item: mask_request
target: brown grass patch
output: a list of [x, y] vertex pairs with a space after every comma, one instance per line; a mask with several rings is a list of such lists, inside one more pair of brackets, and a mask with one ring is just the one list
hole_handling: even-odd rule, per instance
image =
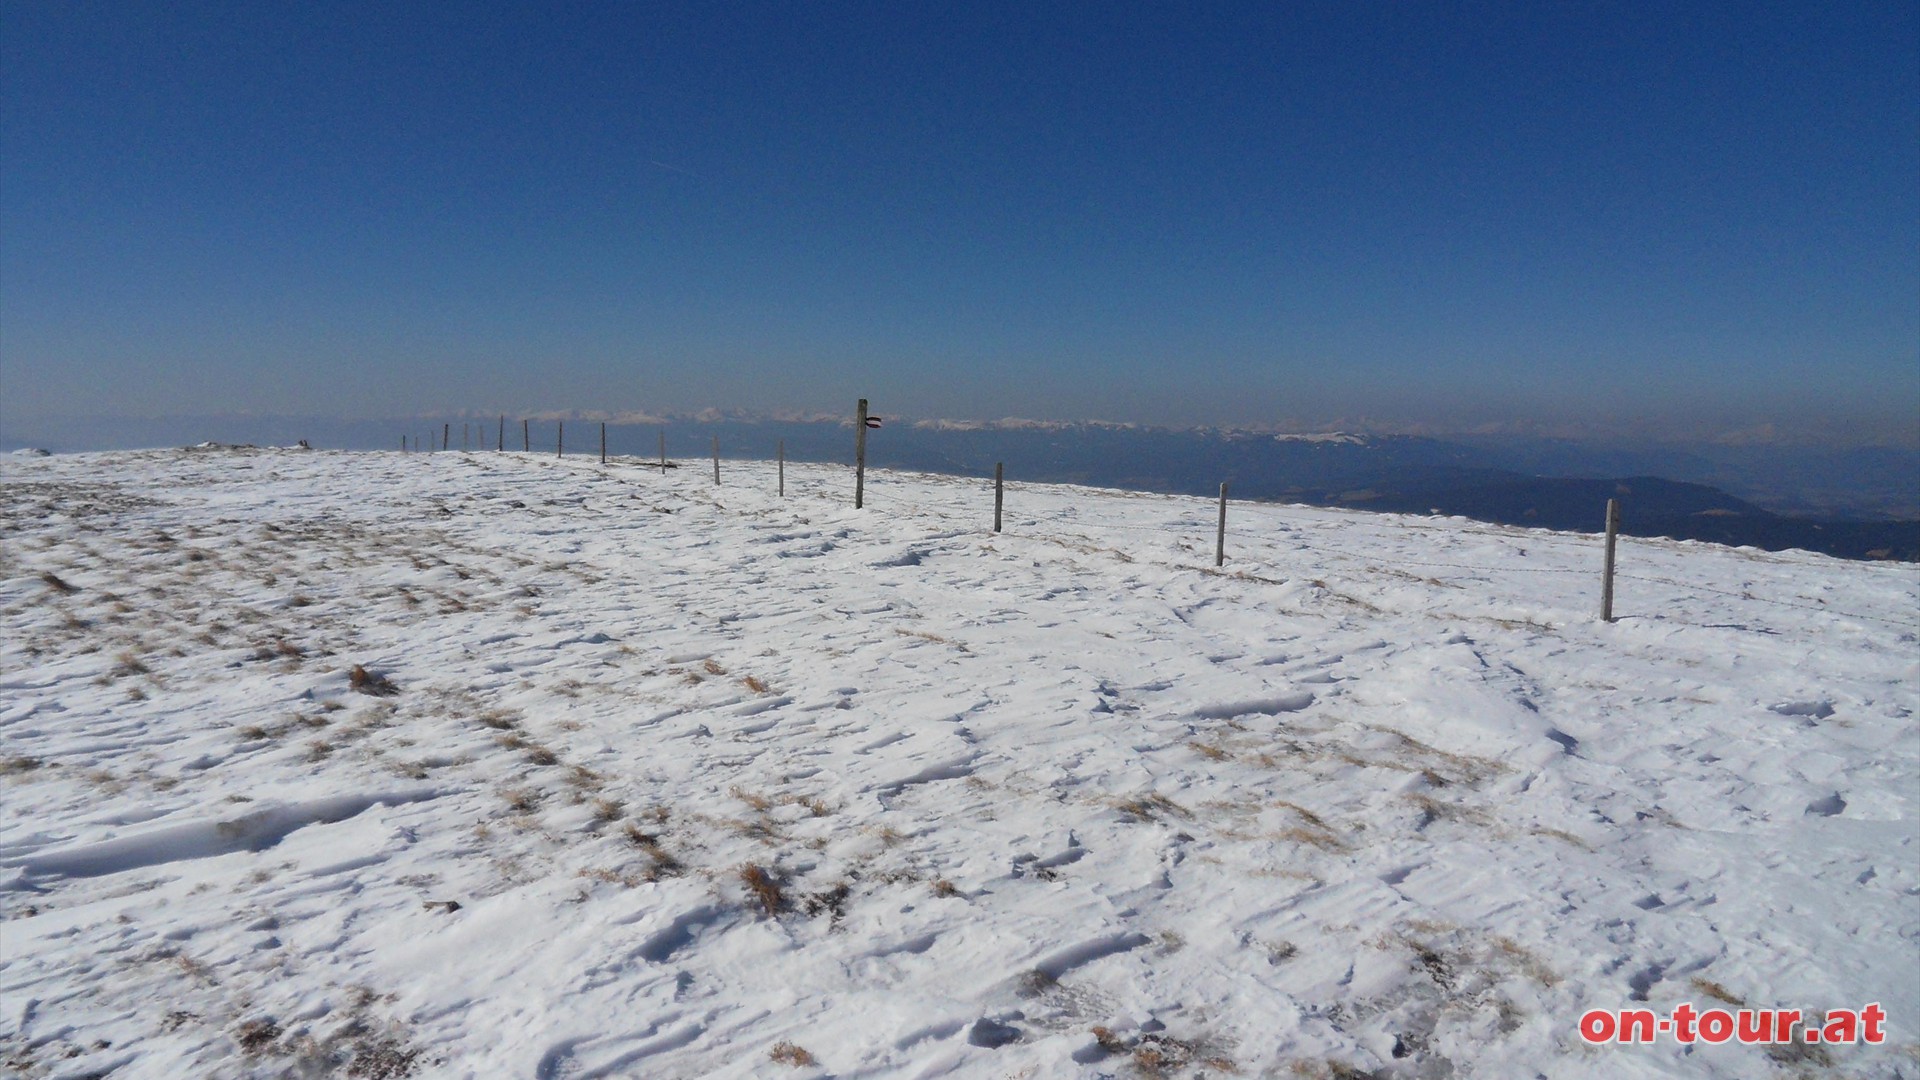
[[349, 671], [349, 685], [352, 690], [373, 696], [390, 696], [399, 692], [399, 688], [384, 674], [371, 672], [362, 665], [356, 664]]
[[765, 869], [756, 864], [749, 863], [741, 868], [738, 875], [766, 916], [775, 917], [784, 905], [785, 899], [781, 886]]
[[816, 1064], [816, 1060], [810, 1052], [790, 1041], [782, 1041], [771, 1048], [770, 1057], [775, 1062], [795, 1067], [809, 1067]]
[[769, 799], [756, 793], [749, 792], [738, 786], [732, 786], [729, 793], [755, 810], [763, 812], [769, 810], [773, 804]]
[[1145, 821], [1167, 816], [1190, 817], [1189, 812], [1171, 799], [1156, 793], [1149, 794], [1119, 801], [1113, 804], [1115, 809], [1134, 818]]
[[1746, 1007], [1747, 1002], [1731, 992], [1717, 982], [1696, 976], [1690, 979], [1689, 983], [1695, 990], [1709, 998], [1737, 1007]]

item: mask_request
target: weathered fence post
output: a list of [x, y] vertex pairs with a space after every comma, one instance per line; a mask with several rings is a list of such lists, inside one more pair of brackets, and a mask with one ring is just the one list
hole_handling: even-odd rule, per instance
[[864, 478], [868, 403], [868, 399], [858, 399], [856, 415], [856, 482], [855, 505], [856, 509], [863, 508], [864, 496]]
[[1003, 494], [1003, 483], [1004, 467], [1003, 463], [996, 463], [994, 490], [994, 511], [993, 530], [996, 534], [1002, 531]]
[[564, 421], [557, 421], [556, 440], [556, 457], [564, 457]]
[[441, 448], [444, 451], [448, 449], [450, 445], [450, 423], [443, 423], [443, 436]]
[[408, 440], [406, 435], [402, 435], [400, 441], [401, 450], [404, 454], [407, 452]]
[[499, 423], [498, 438], [496, 448], [496, 452], [504, 452], [504, 413], [499, 417]]
[[530, 420], [523, 418], [523, 452], [530, 452]]
[[600, 463], [604, 466], [607, 462], [607, 453], [606, 426], [605, 422], [600, 422]]
[[1216, 541], [1216, 567], [1223, 566], [1224, 562], [1224, 541], [1226, 525], [1228, 486], [1227, 482], [1221, 482], [1219, 492], [1218, 523]]
[[720, 484], [720, 474], [719, 441], [717, 436], [713, 436], [712, 441], [713, 479], [716, 486]]
[[471, 451], [471, 428], [472, 426], [470, 422], [463, 422], [463, 454]]
[[1605, 527], [1605, 545], [1601, 613], [1604, 622], [1614, 622], [1613, 607], [1616, 545], [1620, 520], [1618, 499], [1609, 499], [1607, 503]]
[[777, 444], [777, 466], [778, 470], [777, 493], [780, 497], [784, 497], [784, 440], [780, 439]]

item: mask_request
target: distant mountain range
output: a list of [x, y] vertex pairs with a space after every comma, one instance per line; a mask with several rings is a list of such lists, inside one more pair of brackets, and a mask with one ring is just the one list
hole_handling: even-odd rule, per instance
[[[1920, 561], [1920, 451], [1885, 447], [1838, 449], [1768, 446], [1605, 444], [1509, 436], [1448, 438], [1144, 427], [1124, 424], [1041, 421], [895, 420], [869, 438], [870, 465], [987, 477], [1003, 461], [1010, 480], [1066, 483], [1208, 496], [1225, 480], [1234, 498], [1312, 503], [1391, 512], [1449, 514], [1504, 524], [1599, 532], [1607, 498], [1621, 499], [1625, 533], [1777, 549], [1800, 548], [1848, 558]], [[852, 420], [821, 416], [770, 418], [710, 411], [686, 417], [642, 414], [544, 416], [531, 423], [530, 446], [553, 450], [556, 421], [565, 420], [571, 447], [597, 450], [598, 422], [608, 420], [610, 452], [652, 458], [663, 432], [674, 458], [705, 458], [717, 436], [727, 457], [770, 458], [781, 441], [790, 459], [852, 462]], [[321, 448], [397, 448], [404, 433], [413, 444], [448, 433], [452, 447], [492, 447], [501, 435], [498, 418], [452, 416], [370, 421], [327, 420], [309, 417], [218, 417], [118, 422], [108, 431], [34, 441], [57, 450], [189, 444], [207, 439], [285, 445], [304, 438]], [[509, 449], [521, 446], [519, 417], [506, 424]], [[23, 433], [9, 431], [5, 442], [20, 446]]]
[[870, 439], [870, 461], [951, 473], [989, 475], [995, 461], [1006, 461], [1009, 477], [1207, 496], [1224, 480], [1235, 498], [1337, 505], [1380, 511], [1454, 515], [1498, 523], [1565, 530], [1600, 531], [1608, 498], [1619, 498], [1626, 534], [1691, 539], [1771, 550], [1798, 548], [1844, 557], [1920, 561], [1920, 520], [1875, 520], [1781, 515], [1710, 485], [1644, 475], [1579, 477], [1531, 474], [1502, 466], [1516, 448], [1476, 446], [1421, 437], [1295, 436], [1086, 427], [963, 431], [911, 429]]

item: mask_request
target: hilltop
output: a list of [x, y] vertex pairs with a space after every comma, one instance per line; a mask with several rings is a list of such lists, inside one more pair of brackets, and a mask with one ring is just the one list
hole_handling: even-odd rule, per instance
[[[1616, 624], [1597, 622], [1599, 548], [1593, 535], [1322, 507], [1234, 504], [1224, 569], [1213, 569], [1210, 500], [1056, 485], [1011, 485], [1005, 533], [991, 533], [989, 486], [957, 477], [876, 470], [856, 512], [845, 467], [789, 463], [783, 499], [770, 461], [668, 470], [547, 455], [208, 450], [88, 454], [0, 460], [0, 785], [9, 811], [0, 827], [0, 1055], [21, 1076], [1321, 1076], [1865, 1076], [1911, 1072], [1920, 999], [1914, 783], [1920, 767], [1916, 568], [1667, 540], [1624, 540]], [[1736, 1001], [1820, 1010], [1881, 1002], [1894, 1034], [1887, 1047], [1585, 1046], [1574, 1027], [1584, 1009]]]

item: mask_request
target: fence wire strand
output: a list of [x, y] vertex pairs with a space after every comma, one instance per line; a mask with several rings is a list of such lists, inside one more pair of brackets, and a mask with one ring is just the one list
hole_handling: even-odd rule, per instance
[[[1903, 629], [1920, 631], [1920, 623], [1864, 614], [1817, 603], [1811, 604], [1760, 596], [1748, 591], [1736, 592], [1693, 583], [1616, 572], [1616, 579], [1707, 593], [1734, 599], [1878, 623]], [[1111, 529], [1154, 533], [1179, 539], [1192, 532], [1212, 532], [1214, 522], [1176, 522], [1161, 526], [1143, 526], [1104, 522], [1092, 522], [1077, 518], [1029, 518], [1026, 523], [1092, 531]], [[1483, 566], [1459, 563], [1395, 558], [1390, 565], [1457, 570], [1489, 575], [1527, 573], [1585, 576], [1591, 571], [1568, 567]], [[1320, 546], [1297, 537], [1298, 527], [1289, 525], [1282, 536], [1262, 537], [1270, 545], [1285, 545], [1290, 543], [1296, 548], [1368, 566], [1380, 567], [1389, 565], [1377, 559]]]

